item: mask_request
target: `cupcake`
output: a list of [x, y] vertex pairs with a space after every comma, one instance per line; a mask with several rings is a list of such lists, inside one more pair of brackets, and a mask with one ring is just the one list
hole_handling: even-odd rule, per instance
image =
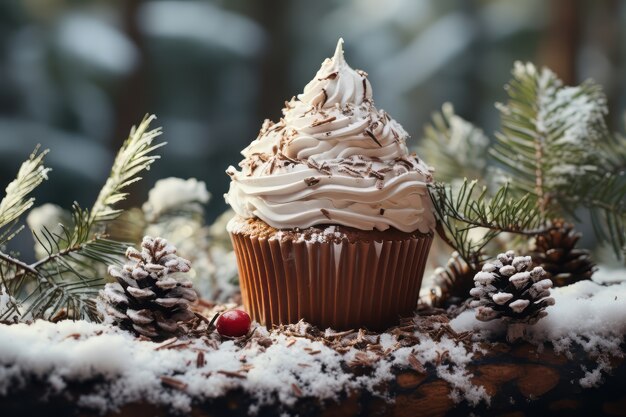
[[364, 71], [352, 69], [344, 59], [343, 42], [340, 38], [333, 57], [325, 60], [314, 78], [305, 87], [303, 93], [285, 103], [282, 119], [275, 123], [265, 119], [258, 136], [242, 153], [244, 157], [239, 170], [231, 166], [226, 171], [231, 178], [230, 190], [224, 197], [236, 214], [227, 226], [236, 253], [244, 306], [255, 320], [267, 326], [292, 323], [303, 319], [321, 328], [345, 329], [364, 327], [375, 330], [383, 329], [398, 322], [399, 317], [410, 315], [416, 307], [424, 268], [432, 240], [435, 220], [427, 186], [432, 180], [431, 169], [406, 147], [408, 135], [398, 122], [374, 106], [371, 86]]

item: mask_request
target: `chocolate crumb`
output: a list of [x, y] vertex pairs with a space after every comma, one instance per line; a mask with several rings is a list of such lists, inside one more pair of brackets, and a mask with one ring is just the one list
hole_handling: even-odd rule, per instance
[[310, 177], [308, 177], [304, 179], [305, 184], [308, 186], [313, 186], [320, 182], [320, 178]]
[[379, 213], [380, 215], [384, 215], [385, 211], [385, 210], [384, 208], [380, 208]]

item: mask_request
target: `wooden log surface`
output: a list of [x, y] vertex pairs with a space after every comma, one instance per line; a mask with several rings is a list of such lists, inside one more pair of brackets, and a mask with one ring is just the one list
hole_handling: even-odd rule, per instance
[[[549, 346], [540, 351], [530, 344], [497, 344], [485, 346], [487, 352], [475, 358], [469, 368], [474, 375], [472, 382], [484, 387], [490, 398], [490, 404], [481, 403], [474, 407], [464, 401], [456, 404], [450, 396], [452, 389], [448, 383], [438, 377], [433, 366], [427, 365], [422, 372], [409, 369], [396, 370], [396, 377], [383, 388], [390, 396], [388, 400], [364, 391], [344, 395], [339, 402], [321, 402], [315, 398], [301, 398], [293, 408], [287, 408], [279, 404], [261, 407], [257, 416], [273, 416], [285, 412], [302, 416], [322, 416], [326, 417], [371, 415], [400, 417], [419, 416], [465, 416], [469, 415], [511, 417], [536, 416], [626, 416], [626, 367], [623, 358], [613, 358], [611, 372], [599, 387], [583, 389], [577, 381], [585, 375], [584, 368], [595, 369], [595, 360], [582, 351], [575, 351], [571, 358], [556, 354]], [[0, 398], [0, 416], [44, 416], [48, 415], [94, 417], [100, 414], [77, 407], [75, 399], [80, 395], [88, 393], [99, 381], [69, 384], [67, 390], [58, 395], [45, 395], [45, 385], [34, 382], [18, 388]], [[243, 391], [235, 390], [222, 397], [195, 404], [190, 415], [198, 417], [221, 416], [247, 416], [252, 400]], [[140, 417], [173, 415], [166, 407], [142, 403], [132, 403], [115, 412], [109, 413], [106, 417]]]

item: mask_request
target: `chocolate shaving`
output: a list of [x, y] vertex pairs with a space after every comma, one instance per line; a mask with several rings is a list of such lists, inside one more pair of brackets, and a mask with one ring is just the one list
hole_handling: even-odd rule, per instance
[[381, 143], [379, 141], [376, 137], [371, 130], [367, 129], [365, 129], [365, 133], [380, 147], [382, 147]]
[[367, 89], [367, 81], [365, 77], [362, 78], [363, 90], [363, 100], [367, 100], [366, 99], [367, 93], [366, 95]]
[[311, 158], [307, 159], [306, 163], [308, 167], [314, 169], [319, 170], [320, 167], [319, 166], [315, 160]]
[[277, 155], [279, 158], [287, 161], [290, 163], [295, 165], [299, 164], [299, 161], [288, 156], [281, 152], [280, 151]]
[[227, 376], [235, 378], [244, 379], [247, 377], [237, 372], [228, 371], [222, 370], [218, 370], [217, 373]]
[[166, 340], [160, 344], [155, 347], [154, 350], [158, 350], [157, 351], [167, 347], [173, 344], [177, 341], [178, 341], [178, 337], [173, 337], [171, 338]]
[[296, 397], [301, 397], [303, 394], [300, 388], [294, 383], [292, 383], [292, 389]]
[[412, 352], [408, 356], [408, 362], [411, 368], [417, 372], [423, 374], [427, 373], [424, 367], [418, 360]]
[[286, 347], [289, 347], [295, 344], [296, 343], [296, 339], [290, 339], [285, 343]]
[[408, 160], [404, 157], [397, 157], [395, 161], [399, 164], [403, 166], [409, 170], [413, 169], [413, 164]]
[[326, 162], [326, 161], [322, 163], [322, 164], [319, 168], [320, 171], [328, 175], [332, 174], [331, 173], [331, 171]]
[[172, 377], [166, 376], [161, 376], [161, 380], [162, 384], [178, 390], [182, 391], [186, 390], [187, 386], [187, 384], [180, 380]]
[[324, 208], [320, 209], [321, 212], [324, 216], [330, 220], [331, 218], [328, 211], [325, 209]]
[[384, 215], [385, 210], [384, 208], [380, 208], [379, 213], [380, 215]]
[[270, 163], [269, 170], [269, 174], [272, 174], [275, 168], [276, 162], [276, 158], [272, 158]]
[[332, 122], [333, 121], [337, 119], [335, 118], [337, 117], [333, 116], [323, 120], [317, 120], [312, 123], [311, 126], [312, 127], [320, 126], [321, 125]]
[[384, 179], [384, 175], [375, 170], [370, 170], [368, 174], [369, 176], [374, 177], [380, 180], [382, 180]]
[[203, 367], [205, 363], [205, 359], [204, 354], [201, 350], [200, 352], [198, 352], [196, 360], [196, 367], [199, 368]]
[[322, 107], [325, 105], [328, 99], [328, 97], [327, 93], [325, 89], [322, 89], [322, 90], [324, 97], [322, 101], [323, 102], [320, 102], [319, 106]]
[[273, 126], [271, 129], [269, 129], [267, 133], [274, 131], [279, 131], [285, 128], [286, 127], [281, 118], [281, 121]]
[[400, 144], [399, 136], [397, 132], [393, 129], [391, 129], [392, 134], [394, 137], [394, 141], [398, 144]]
[[348, 166], [341, 166], [338, 170], [339, 172], [343, 172], [348, 174], [354, 177], [359, 178], [363, 178], [363, 177], [362, 173], [359, 172]]
[[308, 186], [313, 186], [320, 182], [320, 178], [312, 177], [308, 177], [304, 179], [305, 184]]

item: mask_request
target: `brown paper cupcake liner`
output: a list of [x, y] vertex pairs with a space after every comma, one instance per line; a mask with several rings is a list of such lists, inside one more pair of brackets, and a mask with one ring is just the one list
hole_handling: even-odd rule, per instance
[[244, 234], [235, 234], [230, 235], [237, 258], [243, 302], [253, 319], [267, 326], [292, 323], [304, 319], [322, 329], [330, 327], [339, 330], [366, 327], [373, 330], [381, 330], [398, 323], [398, 317], [410, 315], [416, 307], [423, 274], [433, 235], [428, 235], [404, 240], [341, 242], [313, 242], [260, 238]]

